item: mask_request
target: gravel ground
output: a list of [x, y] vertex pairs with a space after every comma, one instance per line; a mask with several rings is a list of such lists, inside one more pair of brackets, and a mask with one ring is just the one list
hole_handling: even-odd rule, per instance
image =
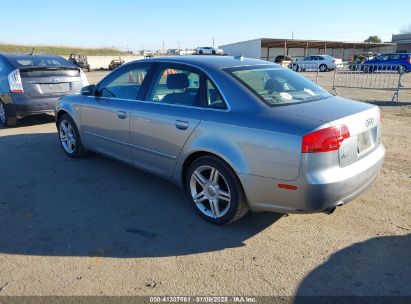
[[[0, 295], [283, 295], [411, 295], [411, 163], [411, 97], [404, 92], [399, 103], [386, 102], [390, 96], [370, 91], [348, 90], [339, 94], [351, 97], [356, 94], [358, 99], [374, 100], [383, 110], [383, 141], [387, 149], [386, 161], [381, 173], [371, 188], [354, 202], [337, 209], [333, 215], [322, 214], [285, 216], [267, 213], [251, 214], [231, 226], [217, 227], [200, 220], [185, 200], [180, 189], [158, 178], [97, 155], [92, 155], [80, 160], [72, 160], [65, 156], [60, 148], [52, 116], [41, 116], [24, 119], [16, 129], [0, 129], [0, 171], [3, 177], [0, 186]], [[88, 77], [92, 84], [107, 72], [91, 72]], [[320, 83], [326, 87], [330, 84], [331, 72], [320, 77]]]

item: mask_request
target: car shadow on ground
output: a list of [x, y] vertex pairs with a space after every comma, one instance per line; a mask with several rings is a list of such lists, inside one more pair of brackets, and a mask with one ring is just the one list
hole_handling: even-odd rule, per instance
[[[17, 125], [13, 128], [26, 127], [30, 127], [30, 126], [46, 124], [53, 123], [55, 122], [55, 118], [54, 115], [40, 114], [38, 115], [34, 115], [25, 117], [17, 120]], [[0, 126], [0, 129], [5, 127]]]
[[119, 258], [130, 257], [158, 257], [193, 254], [221, 250], [227, 248], [244, 246], [245, 241], [268, 227], [280, 219], [282, 215], [269, 213], [249, 214], [241, 220], [231, 225], [220, 227], [207, 223], [197, 216], [179, 188], [162, 179], [127, 166], [112, 160], [93, 154], [81, 159], [71, 159], [64, 154], [58, 141], [56, 133], [17, 135], [0, 137], [0, 154], [5, 161], [0, 163], [2, 178], [0, 190], [0, 253], [51, 256], [102, 256]]
[[[392, 236], [378, 237], [359, 243], [357, 243], [334, 254], [324, 263], [307, 275], [300, 285], [296, 293], [297, 297], [294, 303], [308, 303], [311, 298], [305, 296], [371, 296], [375, 297], [380, 296], [391, 296], [395, 297], [402, 296], [411, 296], [411, 234], [400, 236]], [[368, 299], [364, 298], [365, 303], [382, 303], [377, 301], [382, 299]], [[322, 302], [320, 298], [316, 298], [316, 303], [329, 303], [331, 299], [324, 298]], [[340, 298], [340, 302], [334, 303], [349, 303], [355, 300]], [[398, 298], [383, 303], [403, 303]]]
[[393, 107], [410, 106], [411, 104], [411, 102], [406, 102], [398, 101], [400, 102], [394, 101], [368, 101], [364, 100], [364, 102], [365, 102], [382, 107]]

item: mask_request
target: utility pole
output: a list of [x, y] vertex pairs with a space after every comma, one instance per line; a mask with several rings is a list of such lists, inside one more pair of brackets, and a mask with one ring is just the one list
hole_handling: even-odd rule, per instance
[[165, 43], [163, 40], [162, 45], [163, 53], [164, 55], [165, 47]]
[[215, 41], [214, 36], [212, 40], [213, 42], [213, 47], [215, 47]]
[[294, 40], [294, 29], [292, 32], [292, 40]]

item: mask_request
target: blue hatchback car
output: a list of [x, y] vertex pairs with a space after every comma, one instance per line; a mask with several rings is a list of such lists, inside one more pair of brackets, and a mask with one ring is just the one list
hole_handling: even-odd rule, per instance
[[410, 72], [411, 70], [411, 54], [409, 53], [393, 53], [389, 54], [382, 54], [370, 60], [368, 60], [363, 64], [366, 66], [370, 66], [374, 67], [372, 69], [378, 69], [378, 66], [382, 65], [387, 66], [392, 65], [394, 68], [394, 66], [401, 67], [404, 72]]

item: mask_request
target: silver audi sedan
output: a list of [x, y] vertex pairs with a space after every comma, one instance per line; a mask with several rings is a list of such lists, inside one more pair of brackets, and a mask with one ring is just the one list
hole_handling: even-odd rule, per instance
[[230, 223], [242, 217], [248, 210], [293, 213], [331, 212], [337, 207], [350, 202], [366, 190], [374, 181], [383, 163], [385, 150], [381, 140], [381, 115], [378, 107], [334, 96], [293, 71], [265, 61], [233, 57], [189, 56], [145, 59], [133, 62], [118, 68], [96, 85], [83, 88], [82, 94], [62, 98], [56, 106], [56, 120], [61, 147], [68, 156], [79, 157], [90, 151], [100, 153], [166, 178], [181, 186], [197, 213], [206, 220], [216, 224]]

